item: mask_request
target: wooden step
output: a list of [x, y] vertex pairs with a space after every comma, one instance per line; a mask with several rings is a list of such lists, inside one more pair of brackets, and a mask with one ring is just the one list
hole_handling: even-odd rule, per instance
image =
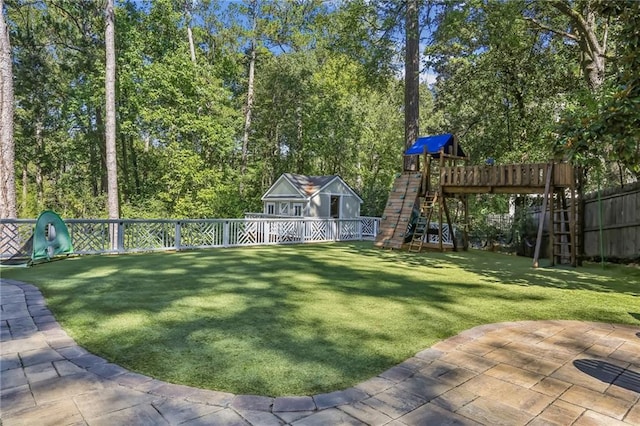
[[557, 253], [554, 253], [554, 256], [566, 259], [570, 259], [571, 258], [571, 254], [569, 253], [565, 253], [561, 254]]
[[568, 242], [554, 242], [554, 245], [559, 246], [566, 246], [564, 245], [570, 246], [572, 245], [570, 241], [566, 241]]

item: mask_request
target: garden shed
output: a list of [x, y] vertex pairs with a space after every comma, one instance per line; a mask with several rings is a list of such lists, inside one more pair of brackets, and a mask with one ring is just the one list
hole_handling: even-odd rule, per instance
[[264, 214], [276, 216], [289, 216], [323, 218], [358, 218], [360, 214], [360, 206], [363, 201], [353, 189], [338, 175], [318, 176], [312, 176], [284, 173], [275, 182], [265, 193], [262, 198], [264, 209]]

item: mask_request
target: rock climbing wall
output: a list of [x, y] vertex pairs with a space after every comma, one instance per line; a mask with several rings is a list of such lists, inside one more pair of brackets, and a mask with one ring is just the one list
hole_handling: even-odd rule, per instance
[[374, 244], [375, 246], [383, 248], [398, 249], [402, 248], [409, 224], [413, 208], [419, 196], [422, 174], [415, 172], [406, 172], [397, 176], [391, 191], [381, 220], [380, 231]]

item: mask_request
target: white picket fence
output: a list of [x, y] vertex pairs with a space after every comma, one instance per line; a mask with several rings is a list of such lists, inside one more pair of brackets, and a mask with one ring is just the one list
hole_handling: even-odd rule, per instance
[[[180, 250], [190, 249], [266, 245], [308, 243], [317, 242], [374, 240], [379, 228], [380, 218], [372, 217], [362, 217], [353, 219], [277, 218], [211, 219], [185, 220], [142, 220], [70, 219], [64, 220], [72, 240], [75, 254], [126, 253], [149, 251]], [[0, 223], [0, 258], [8, 258], [17, 252], [33, 233], [36, 219], [2, 219]]]

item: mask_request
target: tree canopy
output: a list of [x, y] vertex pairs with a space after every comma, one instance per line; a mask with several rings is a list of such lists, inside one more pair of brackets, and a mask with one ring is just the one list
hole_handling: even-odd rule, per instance
[[[116, 0], [115, 5], [115, 133], [119, 198], [122, 217], [233, 217], [262, 209], [260, 197], [281, 173], [340, 174], [364, 199], [362, 215], [381, 215], [394, 174], [402, 170], [405, 141], [404, 94], [405, 18], [418, 19], [420, 54], [419, 134], [456, 133], [473, 163], [483, 163], [488, 156], [502, 163], [566, 158], [589, 169], [600, 168], [611, 185], [637, 180], [640, 173], [639, 3], [632, 0], [510, 0], [410, 0], [409, 15], [406, 0], [353, 1], [200, 0]], [[106, 217], [108, 188], [105, 96], [106, 0], [4, 0], [3, 11], [11, 53], [14, 99], [15, 195], [18, 217], [33, 217], [49, 207], [68, 217]], [[437, 82], [428, 85], [425, 74], [437, 74]]]

